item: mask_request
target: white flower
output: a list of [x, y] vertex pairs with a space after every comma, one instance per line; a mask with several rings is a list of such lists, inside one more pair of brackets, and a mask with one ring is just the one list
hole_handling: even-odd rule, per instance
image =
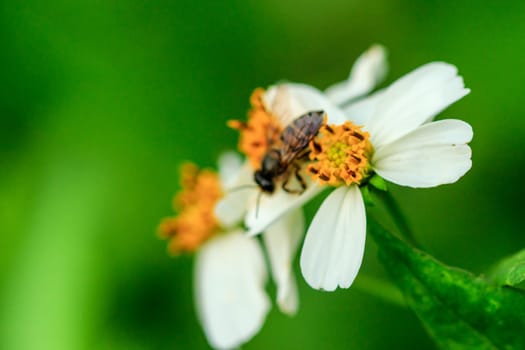
[[[248, 236], [238, 225], [245, 211], [245, 200], [243, 196], [229, 196], [227, 210], [215, 212], [215, 207], [220, 197], [238, 183], [244, 181], [246, 171], [237, 155], [233, 153], [224, 153], [219, 160], [219, 174], [206, 170], [200, 170], [195, 166], [190, 164], [185, 166], [181, 177], [182, 190], [174, 200], [179, 213], [176, 217], [165, 219], [160, 226], [160, 231], [163, 236], [170, 239], [170, 251], [176, 254], [183, 252], [195, 252], [194, 287], [196, 310], [206, 336], [211, 346], [218, 349], [229, 349], [236, 348], [248, 341], [261, 329], [270, 307], [270, 302], [264, 288], [268, 278], [266, 263], [261, 246], [257, 240]], [[301, 211], [292, 211], [270, 226], [264, 236], [264, 241], [267, 247], [272, 273], [278, 287], [277, 303], [282, 311], [291, 314], [297, 312], [298, 300], [295, 279], [291, 271], [291, 261], [295, 254], [304, 231], [304, 219]]]
[[[387, 71], [386, 51], [381, 45], [373, 45], [358, 58], [352, 68], [347, 80], [337, 83], [327, 88], [324, 94], [315, 88], [304, 84], [292, 83], [282, 83], [270, 87], [265, 91], [257, 89], [252, 97], [253, 108], [246, 127], [238, 122], [230, 126], [241, 129], [241, 139], [238, 147], [251, 160], [252, 168], [256, 168], [260, 165], [265, 153], [271, 146], [272, 140], [268, 141], [268, 134], [278, 138], [279, 134], [268, 132], [268, 130], [280, 130], [297, 118], [307, 112], [315, 110], [322, 110], [327, 114], [329, 122], [337, 124], [343, 123], [346, 119], [344, 111], [336, 105], [352, 101], [368, 93], [382, 81]], [[307, 201], [319, 193], [323, 188], [311, 181], [308, 177], [305, 177], [307, 188], [301, 196], [290, 194], [278, 187], [272, 195], [263, 194], [261, 198], [252, 197], [245, 222], [251, 235], [260, 233], [279, 218], [283, 212], [298, 208]], [[253, 169], [249, 176], [253, 177]]]
[[[266, 151], [271, 147], [272, 137], [278, 138], [280, 130], [302, 114], [313, 109], [322, 109], [328, 113], [334, 121], [344, 121], [344, 113], [327, 101], [319, 91], [306, 85], [287, 83], [272, 86], [266, 91], [259, 89], [254, 92], [251, 99], [252, 107], [249, 123], [234, 121], [229, 125], [242, 131], [240, 145], [241, 150], [246, 154], [249, 160], [244, 164], [235, 180], [225, 185], [225, 188], [232, 190], [217, 204], [215, 213], [225, 227], [235, 226], [246, 214], [247, 204], [252, 203], [251, 207], [255, 216], [259, 191], [252, 188], [251, 192], [247, 187], [254, 187], [253, 176], [254, 169], [259, 166]], [[299, 203], [293, 208], [287, 207], [285, 213], [265, 222], [263, 240], [267, 249], [272, 274], [277, 286], [277, 303], [281, 311], [288, 314], [296, 314], [298, 307], [298, 299], [296, 283], [292, 270], [292, 262], [304, 232], [304, 218]], [[344, 102], [368, 93], [382, 80], [387, 70], [386, 61], [386, 51], [380, 45], [374, 45], [358, 58], [347, 80], [336, 84], [329, 88], [327, 94], [336, 102]], [[301, 198], [305, 201], [319, 191], [319, 187], [314, 185], [309, 180], [310, 186]], [[222, 157], [220, 169], [234, 168], [235, 158]], [[290, 198], [290, 195], [279, 188], [271, 198]], [[261, 200], [261, 205], [268, 199], [264, 197]], [[231, 175], [221, 176], [231, 179]], [[276, 204], [283, 202], [276, 200]]]
[[[444, 109], [468, 93], [455, 67], [449, 64], [437, 62], [425, 65], [406, 75], [387, 88], [344, 109], [337, 109], [337, 117], [332, 119], [328, 111], [329, 124], [323, 129], [312, 149], [311, 157], [314, 161], [308, 168], [318, 183], [339, 186], [325, 200], [316, 214], [307, 232], [300, 259], [301, 270], [308, 284], [314, 288], [332, 291], [338, 287], [347, 288], [351, 285], [360, 267], [364, 251], [366, 227], [365, 209], [359, 186], [374, 173], [393, 183], [411, 187], [431, 187], [455, 182], [471, 168], [471, 150], [467, 143], [471, 141], [473, 133], [469, 124], [459, 120], [450, 119], [432, 122], [433, 118]], [[308, 191], [318, 192], [321, 185], [312, 185], [302, 196], [275, 196], [261, 201], [258, 217], [252, 209], [247, 215], [246, 221], [252, 233], [256, 233], [291, 208], [296, 208], [314, 195]], [[329, 103], [329, 98], [319, 93], [317, 100]], [[344, 114], [345, 122], [339, 121], [340, 113]]]

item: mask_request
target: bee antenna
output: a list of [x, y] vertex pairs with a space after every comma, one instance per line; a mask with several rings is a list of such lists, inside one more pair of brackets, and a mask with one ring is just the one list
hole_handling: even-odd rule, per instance
[[255, 216], [256, 220], [258, 218], [258, 214], [260, 205], [260, 200], [262, 196], [263, 192], [264, 191], [260, 191], [257, 197], [256, 204], [256, 209]]
[[228, 193], [231, 193], [246, 189], [257, 188], [257, 185], [253, 184], [248, 184], [244, 185], [241, 185], [233, 188], [228, 191]]

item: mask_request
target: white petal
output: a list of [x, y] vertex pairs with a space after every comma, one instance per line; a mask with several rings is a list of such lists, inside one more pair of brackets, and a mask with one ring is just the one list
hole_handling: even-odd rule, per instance
[[343, 111], [326, 98], [324, 94], [315, 88], [304, 84], [291, 83], [287, 83], [276, 86], [270, 88], [265, 95], [265, 105], [286, 125], [295, 119], [304, 114], [311, 111], [322, 110], [327, 114], [329, 122], [339, 124], [345, 120]]
[[292, 210], [302, 205], [326, 188], [314, 183], [307, 177], [304, 178], [309, 187], [301, 194], [291, 194], [286, 192], [280, 188], [270, 195], [264, 193], [249, 206], [245, 220], [249, 235], [254, 235], [262, 232], [270, 225], [278, 219]]
[[382, 159], [410, 149], [423, 147], [427, 146], [446, 145], [464, 144], [470, 142], [473, 136], [473, 132], [471, 126], [467, 123], [463, 121], [454, 119], [447, 119], [429, 123], [421, 126], [415, 130], [401, 138], [376, 150], [373, 159], [377, 161]]
[[292, 315], [296, 314], [299, 304], [296, 280], [292, 268], [292, 264], [300, 242], [304, 232], [304, 217], [302, 209], [296, 209], [275, 222], [266, 229], [262, 236], [267, 249], [270, 264], [272, 271], [272, 275], [277, 287], [277, 304], [282, 312]]
[[374, 147], [378, 148], [403, 136], [431, 119], [449, 105], [466, 95], [470, 91], [464, 88], [463, 79], [457, 75], [457, 68], [452, 65], [440, 62], [434, 62], [425, 65], [402, 77], [386, 89], [373, 114], [367, 122], [366, 128], [371, 134], [371, 141]]
[[242, 166], [242, 160], [240, 156], [236, 152], [232, 151], [227, 151], [222, 153], [219, 157], [218, 162], [218, 167], [220, 180], [223, 188], [228, 188], [236, 181]]
[[300, 262], [302, 273], [306, 281], [312, 288], [333, 291], [338, 287], [347, 288], [352, 284], [360, 268], [364, 252], [366, 232], [366, 220], [364, 203], [359, 188], [355, 186], [338, 188], [327, 197], [316, 214], [307, 232], [301, 255]]
[[236, 178], [224, 190], [224, 195], [222, 199], [218, 201], [215, 207], [215, 215], [223, 227], [231, 227], [241, 222], [246, 213], [246, 207], [251, 197], [258, 193], [257, 185], [253, 182], [253, 170], [248, 162], [245, 162], [238, 173]]
[[471, 148], [464, 144], [471, 140], [473, 135], [472, 129], [469, 124], [459, 120], [443, 120], [430, 123], [422, 126], [398, 140], [377, 150], [372, 160], [375, 171], [384, 178], [399, 185], [414, 187], [432, 187], [457, 181], [462, 176], [471, 168]]
[[196, 258], [195, 275], [195, 297], [197, 312], [207, 338], [209, 342], [214, 348], [229, 349], [237, 347], [251, 339], [260, 329], [269, 310], [270, 303], [265, 292], [265, 286], [267, 279], [267, 274], [263, 254], [257, 241], [246, 236], [240, 231], [219, 236], [208, 241], [199, 251]]
[[418, 188], [425, 188], [438, 186], [444, 184], [454, 183], [470, 169], [472, 165], [470, 147], [466, 145], [458, 145], [456, 146], [428, 146], [421, 149], [415, 149], [401, 153], [380, 161], [375, 167], [378, 174], [387, 180], [400, 185]]
[[369, 96], [349, 105], [349, 106], [344, 109], [346, 119], [359, 126], [366, 126], [369, 122], [370, 118], [374, 115], [378, 104], [380, 102], [385, 90], [380, 90]]
[[325, 93], [330, 100], [337, 105], [339, 105], [354, 98], [361, 96], [369, 92], [377, 86], [385, 77], [388, 70], [388, 66], [386, 58], [387, 55], [385, 47], [376, 44], [372, 46], [357, 59], [351, 70], [348, 80], [335, 84], [326, 89]]

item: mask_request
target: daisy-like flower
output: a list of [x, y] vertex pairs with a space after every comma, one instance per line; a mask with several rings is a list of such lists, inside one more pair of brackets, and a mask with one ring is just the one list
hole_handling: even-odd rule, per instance
[[[249, 340], [259, 331], [270, 308], [270, 303], [266, 294], [267, 270], [263, 253], [258, 240], [249, 237], [235, 222], [224, 223], [215, 213], [216, 202], [244, 175], [239, 159], [235, 154], [228, 153], [219, 158], [219, 174], [209, 170], [201, 170], [192, 164], [187, 164], [182, 168], [181, 184], [182, 190], [174, 199], [174, 209], [178, 212], [177, 216], [164, 219], [159, 226], [159, 232], [163, 238], [169, 239], [168, 249], [172, 254], [195, 253], [194, 282], [195, 303], [198, 316], [208, 340], [212, 347], [219, 349], [229, 349], [238, 347]], [[289, 266], [304, 231], [303, 217], [292, 212], [268, 228], [265, 241], [271, 260], [274, 278], [281, 278], [277, 282], [280, 308], [285, 312], [294, 313], [297, 308], [297, 295], [295, 285], [289, 282], [293, 277], [290, 270], [279, 269], [280, 266]], [[282, 245], [279, 238], [284, 233], [296, 238], [295, 246]], [[234, 216], [242, 217], [243, 209], [241, 213]], [[241, 208], [243, 204], [234, 206]]]
[[[432, 121], [435, 116], [448, 106], [469, 93], [455, 67], [445, 63], [435, 62], [423, 66], [396, 81], [389, 87], [345, 108], [338, 109], [337, 114], [343, 113], [344, 120], [334, 123], [328, 111], [328, 121], [321, 129], [317, 138], [310, 143], [310, 158], [313, 162], [308, 165], [308, 172], [318, 187], [337, 187], [325, 200], [317, 212], [307, 232], [300, 259], [301, 270], [308, 284], [313, 288], [333, 291], [338, 287], [347, 288], [352, 284], [359, 270], [364, 252], [366, 229], [365, 207], [359, 186], [365, 185], [374, 173], [389, 181], [400, 185], [418, 188], [432, 187], [455, 182], [471, 168], [471, 150], [467, 143], [471, 141], [473, 133], [469, 124], [459, 120], [451, 119]], [[255, 233], [287, 211], [302, 204], [306, 199], [302, 196], [283, 198], [271, 198], [261, 203], [258, 217], [253, 210], [248, 213], [247, 220], [251, 232]], [[317, 98], [328, 103], [328, 98], [319, 94]]]

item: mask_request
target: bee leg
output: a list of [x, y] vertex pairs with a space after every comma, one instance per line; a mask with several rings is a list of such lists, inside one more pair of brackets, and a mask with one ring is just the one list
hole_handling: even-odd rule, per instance
[[295, 165], [296, 168], [295, 172], [295, 176], [301, 186], [301, 190], [297, 193], [302, 193], [306, 190], [307, 186], [305, 181], [303, 177], [301, 176], [299, 172], [300, 170], [300, 166], [296, 164]]
[[294, 194], [299, 193], [295, 190], [294, 190], [287, 188], [288, 182], [289, 182], [289, 178], [288, 178], [283, 182], [282, 186], [283, 190], [287, 192], [288, 193]]
[[284, 181], [282, 186], [283, 190], [289, 193], [294, 194], [300, 194], [304, 192], [306, 190], [307, 186], [305, 181], [298, 171], [300, 171], [300, 167], [296, 162], [292, 165], [296, 168], [294, 173], [295, 177], [300, 184], [302, 189], [298, 190], [294, 190], [287, 188], [288, 182], [289, 182], [289, 178], [288, 178]]

